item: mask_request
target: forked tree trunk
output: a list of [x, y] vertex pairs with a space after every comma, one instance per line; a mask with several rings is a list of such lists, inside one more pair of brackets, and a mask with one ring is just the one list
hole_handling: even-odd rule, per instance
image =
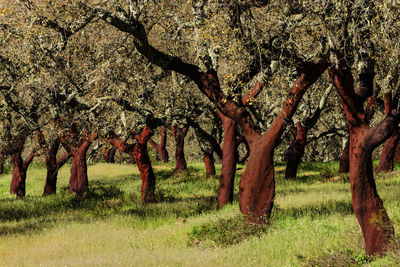
[[66, 152], [61, 156], [57, 159], [57, 153], [59, 149], [60, 143], [59, 139], [57, 138], [58, 139], [54, 140], [45, 156], [45, 162], [47, 170], [46, 180], [43, 193], [44, 197], [46, 195], [54, 194], [56, 193], [56, 189], [58, 174], [59, 169], [67, 162], [70, 156], [70, 152]]
[[349, 155], [350, 141], [350, 137], [346, 142], [345, 147], [342, 152], [339, 162], [339, 167], [338, 172], [341, 173], [348, 173], [349, 171]]
[[247, 215], [249, 220], [258, 223], [263, 223], [270, 218], [271, 212], [273, 205], [275, 193], [274, 167], [273, 160], [274, 149], [281, 141], [281, 137], [287, 125], [287, 121], [291, 119], [297, 108], [304, 94], [309, 87], [314, 84], [326, 69], [329, 65], [324, 58], [317, 63], [304, 63], [298, 68], [300, 75], [289, 92], [282, 109], [273, 122], [271, 126], [263, 136], [253, 129], [249, 129], [250, 124], [241, 123], [245, 136], [248, 141], [250, 148], [250, 154], [246, 168], [242, 176], [239, 187], [239, 201], [240, 209], [243, 214]]
[[237, 137], [237, 125], [235, 121], [226, 116], [219, 112], [222, 121], [224, 132], [224, 137], [222, 155], [222, 167], [221, 171], [218, 198], [218, 209], [222, 208], [225, 205], [233, 202], [234, 180], [236, 171], [237, 151], [236, 141]]
[[31, 153], [25, 161], [23, 160], [21, 155], [22, 153], [22, 147], [21, 149], [14, 152], [12, 156], [12, 165], [13, 169], [12, 174], [12, 179], [10, 187], [10, 193], [12, 194], [16, 194], [17, 199], [19, 199], [25, 196], [26, 192], [26, 176], [27, 170], [29, 166], [33, 159], [37, 154], [33, 150]]
[[153, 141], [151, 137], [149, 141], [148, 141], [152, 147], [156, 150], [159, 157], [160, 157], [163, 162], [167, 162], [169, 161], [169, 157], [168, 152], [166, 149], [167, 137], [164, 127], [161, 127], [160, 133], [161, 131], [161, 137], [160, 144], [155, 143], [154, 140]]
[[135, 161], [138, 167], [141, 177], [142, 184], [141, 187], [142, 203], [144, 204], [149, 203], [155, 201], [155, 192], [156, 180], [148, 153], [147, 147], [147, 143], [150, 138], [153, 134], [150, 128], [145, 127], [140, 134], [135, 136], [137, 142], [134, 144], [128, 144], [113, 133], [110, 133], [109, 142], [114, 146], [118, 148], [121, 152], [129, 154]]
[[[93, 133], [89, 136], [89, 131], [85, 129], [80, 137], [77, 130], [77, 127], [74, 123], [71, 127], [69, 134], [61, 134], [59, 137], [61, 143], [68, 153], [69, 152], [71, 154], [71, 158], [72, 164], [70, 171], [71, 174], [69, 184], [69, 192], [71, 193], [75, 192], [79, 197], [83, 198], [84, 194], [88, 188], [88, 183], [87, 166], [86, 155], [89, 148], [93, 141], [97, 139], [97, 133]], [[59, 127], [59, 132], [61, 132]]]
[[400, 140], [400, 130], [398, 127], [391, 136], [385, 141], [384, 146], [382, 150], [378, 167], [375, 174], [379, 174], [381, 172], [392, 172], [394, 167], [395, 153]]
[[[241, 142], [244, 142], [246, 146], [247, 152], [243, 159], [243, 163], [250, 155], [250, 149], [248, 141], [241, 135], [239, 138], [237, 122], [225, 115], [220, 111], [217, 112], [220, 117], [223, 125], [224, 133], [224, 137], [222, 161], [222, 165], [218, 198], [218, 209], [222, 208], [225, 205], [233, 202], [234, 184], [237, 163], [239, 158], [238, 148]], [[257, 83], [241, 100], [243, 106], [246, 106], [254, 100], [261, 92], [263, 87], [263, 83]]]
[[184, 152], [184, 140], [188, 131], [189, 127], [185, 126], [181, 128], [178, 126], [172, 125], [171, 127], [175, 138], [176, 146], [175, 156], [176, 164], [174, 172], [177, 172], [181, 170], [185, 170], [187, 167]]
[[360, 74], [360, 88], [355, 91], [353, 85], [354, 81], [350, 69], [339, 70], [331, 68], [329, 71], [331, 80], [337, 89], [348, 121], [350, 143], [349, 148], [349, 172], [351, 187], [353, 209], [360, 225], [365, 241], [365, 250], [368, 255], [383, 254], [387, 249], [394, 231], [388, 215], [377, 192], [375, 181], [373, 176], [372, 159], [372, 154], [373, 150], [388, 138], [393, 132], [398, 121], [396, 110], [391, 108], [384, 120], [376, 126], [372, 128], [369, 127], [366, 113], [363, 108], [363, 104], [366, 99], [362, 95], [372, 95], [373, 85], [373, 73], [364, 73]]
[[296, 136], [286, 152], [285, 151], [286, 161], [286, 165], [285, 178], [288, 179], [292, 179], [296, 178], [298, 167], [304, 154], [307, 136], [308, 128], [304, 127], [301, 123], [297, 123], [296, 126]]

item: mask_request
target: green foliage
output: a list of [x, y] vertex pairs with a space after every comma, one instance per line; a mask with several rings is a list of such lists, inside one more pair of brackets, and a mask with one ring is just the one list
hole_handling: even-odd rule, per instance
[[203, 224], [198, 226], [194, 226], [191, 232], [188, 233], [188, 246], [211, 247], [215, 246], [219, 246], [224, 247], [233, 245], [247, 239], [252, 236], [256, 236], [260, 237], [264, 233], [266, 233], [267, 227], [260, 226], [252, 223], [246, 222], [243, 216], [237, 216], [232, 218], [224, 218], [220, 219], [215, 222], [211, 222]]

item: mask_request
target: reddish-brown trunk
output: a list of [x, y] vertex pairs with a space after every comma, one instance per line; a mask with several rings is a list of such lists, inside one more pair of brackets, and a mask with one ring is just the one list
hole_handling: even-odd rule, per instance
[[352, 199], [353, 209], [356, 215], [364, 236], [365, 244], [365, 250], [368, 255], [381, 254], [389, 247], [390, 239], [394, 235], [394, 231], [388, 215], [383, 205], [383, 202], [377, 192], [375, 181], [373, 175], [373, 169], [371, 153], [365, 153], [364, 147], [367, 140], [367, 129], [363, 128], [359, 129], [352, 129], [350, 133], [350, 165], [349, 173], [351, 185]]
[[161, 137], [160, 144], [155, 143], [154, 140], [151, 139], [148, 141], [153, 148], [157, 151], [158, 155], [164, 163], [169, 161], [169, 157], [168, 152], [166, 149], [167, 135], [165, 132], [165, 131], [164, 127], [161, 127]]
[[287, 179], [292, 178], [296, 178], [297, 170], [300, 163], [302, 156], [303, 158], [305, 148], [308, 129], [301, 124], [302, 123], [297, 123], [296, 126], [296, 136], [295, 138], [285, 153], [286, 159], [286, 165], [285, 178]]
[[57, 139], [51, 144], [50, 148], [45, 156], [45, 162], [47, 170], [46, 181], [44, 188], [43, 195], [48, 195], [57, 193], [56, 192], [56, 187], [59, 169], [66, 163], [70, 156], [70, 152], [66, 152], [61, 156], [57, 159], [57, 153], [59, 149], [60, 143], [59, 139]]
[[392, 134], [398, 122], [398, 118], [394, 115], [395, 109], [387, 115], [385, 119], [375, 127], [370, 128], [368, 124], [368, 119], [363, 107], [365, 91], [372, 91], [373, 79], [373, 74], [364, 74], [360, 75], [360, 88], [355, 91], [353, 85], [353, 78], [350, 70], [346, 69], [342, 70], [330, 69], [330, 74], [331, 80], [337, 89], [346, 115], [346, 119], [348, 123], [350, 144], [349, 145], [349, 174], [351, 186], [352, 200], [353, 209], [360, 225], [365, 241], [365, 250], [368, 255], [383, 254], [387, 249], [394, 231], [388, 215], [377, 192], [375, 181], [373, 176], [372, 157], [372, 153], [374, 149]]
[[400, 162], [400, 142], [399, 142], [395, 150], [395, 157], [394, 161], [395, 163]]
[[84, 193], [87, 191], [88, 185], [87, 167], [86, 156], [87, 150], [89, 146], [86, 148], [72, 148], [71, 153], [71, 159], [72, 163], [71, 170], [71, 174], [69, 184], [69, 189], [70, 193], [75, 192], [78, 196], [83, 197]]
[[178, 126], [171, 125], [173, 126], [171, 126], [176, 143], [176, 147], [175, 156], [176, 164], [174, 172], [181, 171], [179, 170], [184, 170], [187, 168], [184, 153], [184, 140], [188, 131], [189, 127], [185, 126], [181, 128]]
[[223, 124], [224, 132], [223, 151], [222, 160], [222, 165], [218, 197], [218, 208], [220, 209], [225, 205], [233, 202], [234, 180], [236, 171], [237, 151], [236, 141], [237, 135], [237, 126], [236, 122], [219, 112]]
[[29, 166], [33, 159], [36, 155], [35, 151], [32, 151], [31, 153], [25, 161], [23, 160], [21, 155], [22, 153], [22, 148], [15, 151], [12, 156], [12, 164], [13, 168], [12, 175], [12, 179], [10, 187], [10, 193], [12, 194], [16, 194], [17, 199], [19, 199], [25, 196], [26, 192], [25, 183], [26, 185], [26, 176], [27, 170]]
[[[71, 155], [72, 166], [71, 167], [71, 174], [69, 184], [69, 193], [75, 192], [78, 196], [82, 198], [87, 190], [88, 186], [87, 166], [86, 157], [87, 152], [90, 146], [95, 139], [97, 139], [97, 133], [93, 133], [89, 135], [89, 131], [85, 129], [80, 137], [77, 130], [77, 125], [73, 124], [68, 134], [63, 134], [59, 136], [60, 141], [64, 147]], [[62, 129], [58, 129], [60, 133]]]
[[111, 148], [107, 149], [107, 148], [103, 150], [103, 154], [105, 162], [108, 163], [115, 163], [115, 157], [116, 149], [113, 145]]
[[[250, 147], [250, 154], [246, 168], [241, 178], [239, 189], [239, 203], [240, 209], [243, 214], [247, 215], [249, 220], [259, 223], [263, 223], [269, 220], [273, 204], [275, 193], [274, 167], [273, 160], [274, 149], [281, 141], [281, 137], [287, 125], [287, 121], [291, 119], [297, 108], [305, 92], [322, 74], [328, 66], [327, 61], [323, 59], [316, 63], [304, 63], [299, 69], [300, 75], [293, 85], [281, 110], [266, 133], [262, 136], [256, 131], [250, 131], [248, 123], [238, 120], [241, 124]], [[248, 120], [248, 118], [240, 118], [243, 120]]]
[[21, 152], [15, 152], [12, 156], [12, 165], [13, 169], [12, 174], [12, 179], [10, 189], [10, 193], [12, 194], [16, 194], [17, 199], [21, 198], [25, 196], [25, 189], [26, 173], [27, 169], [23, 167], [24, 163], [23, 160], [21, 156]]
[[213, 154], [207, 153], [203, 153], [204, 162], [205, 164], [206, 174], [206, 178], [208, 178], [214, 176], [216, 174], [214, 161]]
[[385, 141], [383, 149], [381, 153], [380, 159], [378, 167], [375, 174], [379, 174], [381, 172], [392, 172], [394, 167], [394, 163], [396, 148], [400, 140], [400, 131], [398, 127], [393, 134]]
[[348, 139], [345, 145], [345, 147], [343, 151], [342, 152], [339, 162], [339, 167], [338, 172], [341, 173], [348, 173], [349, 171], [349, 157], [350, 139]]
[[239, 203], [241, 212], [249, 217], [249, 220], [259, 223], [263, 223], [264, 221], [269, 219], [273, 205], [275, 194], [274, 166], [273, 161], [274, 144], [270, 142], [271, 138], [267, 132], [264, 136], [259, 138], [250, 145], [250, 151], [251, 151], [246, 168], [242, 176], [239, 187], [239, 192], [240, 196]]
[[136, 135], [135, 138], [138, 141], [134, 144], [128, 144], [122, 140], [113, 133], [110, 133], [110, 143], [121, 151], [121, 152], [129, 154], [135, 161], [137, 165], [141, 175], [142, 186], [141, 187], [142, 203], [144, 204], [155, 201], [155, 191], [156, 181], [151, 162], [148, 153], [147, 147], [147, 143], [153, 133], [147, 126], [142, 131], [140, 135]]
[[46, 180], [44, 188], [43, 195], [55, 194], [56, 192], [56, 187], [58, 171], [57, 160], [57, 153], [60, 144], [58, 139], [53, 143], [45, 156], [45, 162], [47, 170], [47, 173]]
[[147, 203], [155, 201], [155, 189], [156, 181], [151, 162], [148, 154], [147, 147], [147, 140], [145, 141], [142, 136], [139, 142], [135, 147], [133, 152], [133, 156], [135, 160], [141, 175], [141, 179], [142, 183], [141, 188], [142, 199], [142, 203]]

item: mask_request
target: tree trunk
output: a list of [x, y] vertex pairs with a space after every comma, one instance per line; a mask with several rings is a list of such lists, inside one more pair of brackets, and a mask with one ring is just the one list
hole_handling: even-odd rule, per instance
[[161, 137], [160, 144], [155, 143], [151, 138], [149, 141], [148, 141], [153, 148], [157, 151], [157, 155], [160, 157], [163, 162], [167, 162], [169, 161], [169, 157], [168, 152], [166, 149], [167, 137], [164, 127], [161, 127]]
[[46, 182], [44, 187], [43, 196], [53, 194], [57, 193], [56, 192], [56, 187], [59, 169], [67, 162], [70, 156], [70, 152], [65, 152], [58, 160], [57, 157], [57, 153], [59, 149], [60, 143], [59, 139], [57, 139], [51, 144], [50, 148], [45, 156], [45, 162], [47, 170]]
[[[75, 192], [79, 197], [83, 198], [84, 194], [88, 188], [88, 183], [87, 168], [86, 155], [89, 148], [93, 141], [97, 139], [98, 135], [95, 133], [89, 134], [88, 129], [84, 129], [81, 135], [80, 135], [76, 124], [72, 124], [70, 128], [70, 132], [67, 134], [60, 134], [59, 137], [60, 141], [68, 153], [69, 152], [71, 156], [72, 165], [70, 170], [71, 174], [69, 184], [69, 192], [71, 193]], [[62, 132], [59, 126], [58, 128], [59, 133]]]
[[324, 58], [317, 63], [303, 63], [298, 70], [300, 74], [294, 83], [281, 110], [265, 134], [263, 135], [253, 129], [249, 129], [248, 118], [244, 117], [239, 119], [250, 148], [250, 155], [239, 185], [239, 204], [241, 212], [247, 216], [248, 220], [261, 224], [269, 220], [273, 204], [275, 193], [274, 167], [273, 160], [274, 149], [281, 142], [281, 138], [287, 124], [287, 121], [291, 119], [297, 108], [304, 94], [309, 87], [316, 82], [329, 65]]
[[86, 159], [86, 155], [89, 145], [85, 146], [82, 146], [78, 148], [72, 148], [71, 153], [72, 166], [71, 167], [71, 174], [69, 184], [69, 192], [71, 193], [75, 192], [79, 197], [83, 198], [85, 192], [87, 191], [88, 187], [87, 164]]
[[153, 134], [150, 128], [146, 127], [142, 130], [141, 135], [136, 135], [135, 138], [138, 141], [134, 144], [128, 144], [113, 133], [110, 133], [109, 139], [110, 143], [121, 151], [121, 152], [129, 154], [135, 161], [137, 165], [141, 175], [141, 179], [142, 183], [141, 187], [142, 203], [144, 204], [155, 201], [155, 192], [156, 180], [148, 152], [147, 147], [147, 143]]
[[15, 151], [12, 156], [12, 164], [13, 166], [12, 179], [10, 187], [10, 193], [12, 194], [16, 194], [17, 199], [19, 199], [25, 196], [26, 192], [26, 186], [25, 188], [26, 180], [26, 176], [27, 170], [29, 166], [33, 159], [36, 155], [34, 149], [25, 161], [23, 160], [21, 155], [22, 153], [22, 148]]
[[174, 172], [175, 173], [181, 170], [185, 170], [187, 168], [184, 153], [184, 140], [188, 131], [189, 127], [187, 126], [180, 128], [177, 126], [172, 125], [171, 127], [175, 138], [176, 144], [176, 149], [175, 154], [176, 164]]
[[380, 159], [378, 167], [375, 174], [379, 174], [381, 172], [392, 172], [394, 167], [394, 163], [396, 148], [398, 146], [400, 139], [400, 132], [399, 128], [397, 128], [391, 137], [390, 137], [385, 141], [383, 149], [381, 153]]
[[305, 148], [308, 129], [301, 124], [302, 123], [297, 123], [296, 126], [296, 136], [294, 140], [285, 153], [286, 159], [286, 165], [285, 178], [288, 179], [292, 178], [292, 179], [296, 178], [297, 170], [300, 163], [302, 156], [303, 158]]
[[246, 168], [241, 178], [239, 189], [240, 198], [239, 203], [240, 209], [243, 214], [247, 215], [249, 220], [258, 223], [262, 223], [269, 220], [273, 206], [275, 194], [274, 166], [273, 159], [274, 145], [269, 141], [270, 137], [268, 131], [264, 136], [253, 142], [250, 146], [250, 151], [251, 151]]
[[400, 162], [400, 142], [399, 142], [395, 150], [395, 159], [394, 161], [395, 163]]
[[[142, 199], [142, 203], [149, 203], [155, 201], [155, 189], [156, 181], [151, 162], [148, 154], [147, 145], [147, 140], [143, 142], [144, 138], [143, 140], [137, 144], [134, 149], [133, 156], [135, 160], [141, 175], [141, 179], [142, 183], [141, 188]], [[147, 127], [147, 130], [150, 131]]]
[[4, 167], [5, 157], [4, 153], [0, 153], [0, 175], [4, 173]]
[[45, 162], [47, 170], [47, 173], [46, 180], [44, 188], [43, 195], [55, 194], [56, 192], [56, 187], [58, 171], [57, 160], [57, 153], [60, 144], [59, 139], [56, 139], [53, 143], [45, 156]]
[[21, 156], [22, 151], [17, 151], [19, 152], [15, 152], [12, 156], [12, 165], [13, 169], [12, 174], [12, 179], [10, 189], [10, 193], [12, 194], [16, 194], [17, 199], [24, 197], [26, 193], [25, 190], [26, 173], [27, 169], [24, 168], [24, 164], [23, 160]]
[[366, 141], [367, 129], [363, 128], [351, 129], [350, 136], [350, 166], [349, 173], [351, 185], [352, 199], [353, 209], [356, 215], [364, 236], [365, 244], [365, 250], [368, 255], [381, 254], [387, 249], [390, 243], [390, 238], [394, 235], [394, 230], [391, 223], [382, 201], [377, 192], [375, 181], [373, 176], [372, 153], [366, 153], [364, 149]]
[[338, 172], [341, 173], [348, 173], [349, 171], [349, 152], [350, 142], [350, 138], [346, 141], [345, 147], [341, 155], [339, 162], [339, 167]]
[[115, 157], [116, 149], [113, 145], [110, 149], [105, 148], [105, 150], [103, 150], [104, 159], [106, 162], [107, 163], [115, 163]]
[[203, 153], [203, 155], [206, 171], [206, 178], [208, 178], [214, 176], [216, 174], [214, 160], [213, 153]]
[[237, 151], [236, 141], [237, 135], [237, 126], [236, 122], [219, 112], [223, 124], [224, 132], [224, 137], [222, 154], [222, 165], [218, 197], [218, 209], [222, 208], [225, 205], [233, 202], [234, 180], [236, 171]]
[[[373, 150], [391, 136], [398, 122], [397, 111], [391, 108], [384, 120], [373, 128], [369, 128], [367, 115], [363, 108], [363, 104], [366, 100], [364, 96], [368, 95], [372, 95], [373, 87], [373, 73], [364, 73], [360, 74], [360, 87], [356, 91], [353, 86], [354, 82], [350, 69], [345, 69], [339, 70], [331, 68], [329, 71], [331, 80], [337, 89], [345, 112], [349, 130], [349, 174], [351, 186], [352, 200], [353, 209], [355, 213], [363, 234], [365, 242], [365, 251], [369, 255], [383, 254], [387, 249], [390, 243], [390, 239], [394, 234], [394, 230], [382, 201], [377, 192], [375, 181], [373, 176], [372, 157]], [[385, 95], [385, 107], [390, 106], [386, 103], [390, 103]]]

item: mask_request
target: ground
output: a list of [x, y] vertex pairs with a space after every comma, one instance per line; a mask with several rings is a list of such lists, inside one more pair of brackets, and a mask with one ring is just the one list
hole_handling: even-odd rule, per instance
[[[60, 172], [57, 196], [41, 197], [46, 170], [38, 164], [29, 169], [27, 177], [27, 197], [23, 200], [17, 200], [8, 193], [10, 174], [0, 175], [0, 266], [203, 266], [337, 266], [360, 265], [375, 266], [400, 265], [400, 254], [396, 249], [395, 241], [391, 252], [384, 258], [373, 259], [365, 256], [361, 232], [351, 208], [350, 186], [345, 175], [336, 176], [337, 162], [327, 163], [309, 163], [301, 165], [297, 180], [283, 180], [284, 166], [276, 165], [277, 181], [276, 203], [270, 225], [261, 229], [244, 224], [238, 209], [237, 188], [235, 201], [221, 210], [216, 211], [217, 178], [205, 180], [205, 172], [202, 164], [189, 164], [189, 170], [172, 176], [174, 165], [155, 165], [158, 202], [144, 206], [140, 203], [140, 177], [136, 166], [99, 163], [89, 167], [90, 189], [84, 201], [67, 193], [69, 166], [63, 167]], [[394, 173], [377, 176], [378, 191], [383, 199], [396, 232], [400, 231], [400, 171], [396, 169]], [[238, 171], [237, 181], [244, 169]]]

